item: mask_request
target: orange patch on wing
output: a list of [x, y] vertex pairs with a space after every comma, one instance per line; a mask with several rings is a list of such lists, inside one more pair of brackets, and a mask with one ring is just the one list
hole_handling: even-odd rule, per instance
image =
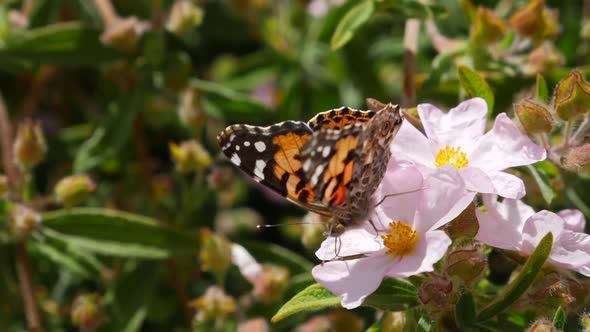
[[288, 134], [276, 136], [272, 140], [273, 144], [279, 147], [279, 150], [274, 154], [274, 159], [278, 167], [274, 168], [275, 176], [279, 179], [283, 176], [285, 172], [292, 174], [303, 168], [301, 162], [294, 158], [300, 154], [301, 148], [307, 140], [309, 136], [308, 134], [304, 135], [298, 135], [294, 133], [286, 133]]
[[336, 205], [340, 205], [345, 202], [346, 192], [346, 187], [343, 185], [341, 185], [331, 194], [330, 199], [331, 204]]
[[[350, 151], [356, 149], [359, 140], [359, 136], [349, 136], [336, 142], [334, 146], [336, 150], [336, 154], [332, 157], [328, 165], [328, 168], [324, 175], [324, 182], [328, 182], [330, 178], [335, 177], [341, 173], [345, 172], [345, 167], [348, 167], [350, 165], [345, 165], [344, 163]], [[345, 173], [345, 180], [347, 177]], [[349, 171], [352, 172], [352, 169]]]

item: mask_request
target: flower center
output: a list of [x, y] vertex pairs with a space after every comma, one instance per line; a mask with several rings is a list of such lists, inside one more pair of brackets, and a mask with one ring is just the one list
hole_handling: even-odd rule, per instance
[[417, 233], [411, 227], [400, 221], [398, 221], [389, 223], [390, 230], [386, 232], [386, 235], [381, 236], [386, 247], [388, 247], [386, 254], [391, 254], [399, 257], [404, 256], [412, 252], [418, 239]]
[[460, 147], [453, 148], [446, 144], [445, 148], [441, 149], [438, 153], [435, 159], [435, 163], [436, 167], [440, 167], [446, 165], [451, 165], [457, 168], [461, 168], [465, 167], [469, 164], [469, 160], [467, 158], [465, 153], [461, 151]]

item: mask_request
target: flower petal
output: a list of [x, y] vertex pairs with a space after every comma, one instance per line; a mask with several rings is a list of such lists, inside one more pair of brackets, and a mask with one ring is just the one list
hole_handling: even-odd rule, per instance
[[513, 250], [520, 248], [522, 241], [522, 230], [527, 219], [534, 214], [534, 210], [529, 206], [518, 200], [504, 199], [503, 202], [497, 202], [497, 195], [483, 195], [484, 204], [488, 211], [487, 214], [480, 210], [475, 210], [479, 225], [478, 233], [475, 238], [491, 246], [504, 249]]
[[391, 145], [392, 157], [393, 160], [401, 160], [430, 167], [434, 167], [434, 154], [428, 139], [408, 121], [404, 121], [401, 127]]
[[443, 166], [426, 179], [424, 183], [425, 189], [420, 192], [416, 216], [412, 227], [417, 231], [422, 233], [428, 230], [437, 228], [449, 222], [461, 213], [473, 200], [475, 193], [467, 190], [463, 181], [456, 168], [449, 166]]
[[[550, 232], [553, 234], [554, 244], [554, 248], [565, 228], [565, 221], [555, 213], [543, 210], [536, 213], [526, 221], [523, 229], [521, 251], [526, 254], [531, 254], [543, 237]], [[553, 249], [551, 255], [555, 254]]]
[[487, 172], [492, 171], [501, 171], [510, 167], [525, 165], [531, 164], [546, 159], [546, 153], [545, 149], [533, 143], [529, 137], [521, 133], [520, 131], [505, 113], [501, 113], [496, 118], [493, 128], [478, 140], [473, 150], [468, 153], [468, 158], [471, 166], [478, 167]]
[[566, 223], [565, 229], [577, 232], [583, 233], [586, 225], [586, 220], [584, 216], [580, 210], [574, 209], [565, 209], [567, 210], [562, 210], [557, 213], [559, 216], [563, 218]]
[[470, 151], [472, 142], [484, 134], [486, 124], [487, 110], [487, 104], [482, 98], [473, 98], [463, 102], [456, 107], [452, 109], [446, 114], [431, 104], [421, 104], [417, 106], [418, 111], [428, 139], [435, 143], [439, 149], [447, 145], [454, 147], [462, 147], [465, 152]]
[[481, 193], [495, 193], [496, 191], [492, 181], [486, 173], [480, 169], [476, 167], [466, 167], [458, 170], [466, 184], [468, 190]]
[[418, 235], [422, 237], [419, 238], [413, 253], [411, 254], [395, 260], [389, 271], [387, 273], [388, 276], [405, 278], [423, 272], [429, 272], [434, 270], [433, 265], [441, 259], [445, 254], [452, 241], [443, 231], [434, 230]]
[[555, 241], [554, 246], [548, 261], [558, 266], [572, 270], [578, 271], [587, 275], [584, 271], [586, 271], [586, 266], [590, 266], [590, 235], [582, 233], [564, 230], [559, 239]]
[[315, 254], [320, 260], [327, 261], [335, 259], [337, 257], [345, 257], [360, 254], [372, 253], [379, 250], [383, 247], [382, 242], [378, 236], [373, 232], [369, 232], [367, 227], [352, 227], [347, 229], [342, 233], [337, 235], [329, 236], [323, 241], [320, 247]]
[[520, 200], [508, 199], [504, 199], [501, 203], [497, 199], [497, 195], [482, 194], [484, 205], [490, 214], [494, 214], [496, 218], [500, 218], [509, 221], [513, 224], [518, 225], [518, 231], [521, 232], [527, 219], [531, 217], [535, 213], [534, 209]]
[[524, 196], [526, 192], [524, 184], [522, 180], [516, 176], [508, 173], [502, 172], [489, 172], [487, 175], [492, 182], [495, 189], [495, 193], [500, 196], [512, 199], [519, 199]]
[[253, 284], [257, 277], [262, 271], [262, 267], [248, 251], [242, 246], [234, 243], [231, 247], [231, 255], [232, 263], [236, 265], [240, 271], [241, 275]]
[[376, 208], [377, 213], [380, 209], [385, 217], [383, 221], [381, 214], [377, 218], [381, 223], [381, 227], [377, 228], [386, 228], [390, 221], [397, 220], [409, 221], [413, 219], [416, 211], [417, 197], [424, 184], [422, 173], [414, 166], [410, 165], [392, 165], [388, 169], [384, 177], [380, 188], [377, 192], [377, 201], [382, 203]]
[[352, 260], [336, 261], [326, 262], [321, 265], [315, 266], [312, 270], [312, 274], [316, 281], [336, 295], [343, 296], [341, 303], [344, 308], [351, 309], [355, 308], [361, 305], [365, 298], [376, 290], [381, 283], [386, 271], [390, 268], [392, 259], [390, 256], [381, 253], [374, 256]]

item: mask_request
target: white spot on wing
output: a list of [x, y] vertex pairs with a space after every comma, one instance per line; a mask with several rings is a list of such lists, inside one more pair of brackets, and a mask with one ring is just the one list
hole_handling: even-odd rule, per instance
[[266, 162], [262, 160], [256, 160], [256, 162], [254, 170], [254, 175], [263, 180], [264, 178], [264, 176], [263, 171], [266, 166]]
[[240, 150], [240, 146], [238, 144], [235, 148], [236, 151], [239, 151]]
[[245, 141], [243, 144], [245, 147], [249, 147], [251, 144], [249, 141]]
[[329, 146], [325, 146], [323, 149], [322, 154], [323, 157], [326, 158], [329, 156], [331, 149]]
[[313, 186], [314, 186], [318, 183], [318, 179], [323, 173], [325, 166], [324, 164], [320, 164], [314, 171], [314, 172], [311, 178], [310, 184]]
[[258, 152], [262, 152], [266, 150], [266, 144], [264, 142], [260, 141], [257, 142], [253, 144]]
[[310, 169], [311, 165], [311, 159], [307, 159], [307, 161], [306, 159], [303, 165], [303, 169], [306, 171], [308, 171]]
[[236, 136], [236, 135], [232, 133], [229, 137], [229, 140], [230, 142], [234, 140]]
[[241, 165], [241, 160], [239, 156], [235, 153], [233, 153], [231, 157], [230, 161], [236, 165], [239, 166]]

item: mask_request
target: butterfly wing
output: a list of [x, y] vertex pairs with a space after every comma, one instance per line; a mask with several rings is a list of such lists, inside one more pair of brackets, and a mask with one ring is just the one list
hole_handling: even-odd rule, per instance
[[295, 121], [286, 121], [267, 127], [261, 127], [245, 125], [232, 125], [223, 130], [217, 137], [218, 143], [224, 155], [235, 165], [262, 184], [295, 203], [311, 211], [325, 215], [331, 215], [326, 207], [316, 200], [314, 191], [307, 181], [300, 158], [301, 150], [313, 133], [305, 122]]
[[335, 109], [319, 113], [307, 122], [312, 131], [317, 131], [323, 128], [328, 128], [341, 129], [350, 124], [361, 123], [366, 123], [377, 113], [374, 111], [367, 111], [359, 110], [347, 107], [343, 107]]

